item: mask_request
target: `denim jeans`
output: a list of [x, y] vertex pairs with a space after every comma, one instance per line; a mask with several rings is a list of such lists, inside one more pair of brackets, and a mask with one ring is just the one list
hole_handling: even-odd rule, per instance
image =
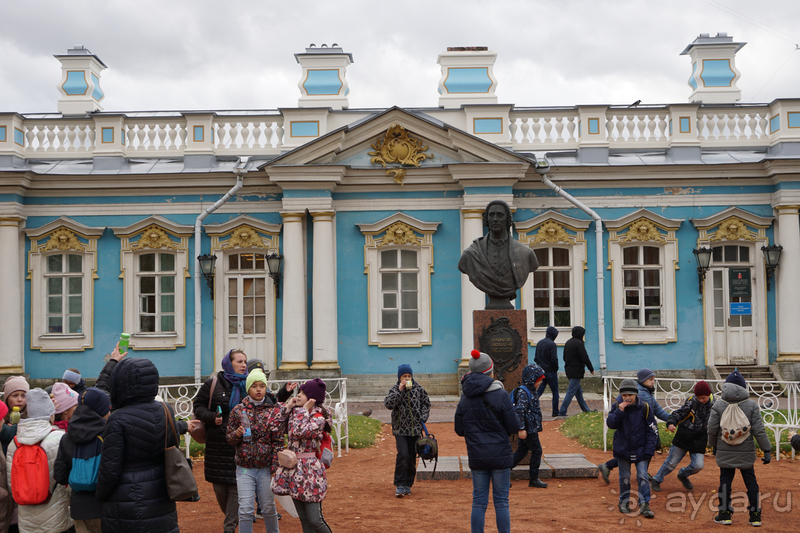
[[[647, 472], [649, 460], [642, 459], [635, 462], [639, 499], [639, 504], [650, 501], [651, 497], [651, 490]], [[631, 461], [626, 459], [619, 458], [618, 461], [619, 474], [620, 502], [629, 502], [631, 494]]]
[[[662, 483], [665, 477], [675, 469], [688, 451], [673, 445], [670, 448], [668, 456], [653, 479], [659, 483]], [[704, 453], [690, 453], [690, 465], [679, 470], [679, 476], [688, 477], [699, 472], [704, 466]]]
[[252, 533], [256, 497], [258, 499], [267, 533], [279, 533], [279, 528], [276, 507], [273, 494], [270, 487], [271, 477], [269, 468], [245, 468], [237, 465], [236, 474], [239, 502], [239, 533]]
[[570, 378], [568, 388], [559, 412], [560, 416], [566, 416], [568, 409], [573, 397], [576, 398], [581, 409], [585, 412], [590, 410], [588, 406], [584, 400], [581, 385], [581, 379], [576, 379]]
[[489, 486], [491, 481], [492, 488], [493, 504], [495, 509], [497, 533], [510, 533], [509, 491], [510, 487], [510, 469], [494, 470], [472, 470], [473, 492], [473, 497], [471, 517], [471, 533], [483, 533], [485, 522], [485, 514], [488, 504]]
[[[718, 507], [720, 511], [734, 511], [731, 505], [732, 485], [737, 468], [720, 468], [719, 506]], [[748, 511], [761, 511], [759, 499], [759, 488], [754, 469], [755, 468], [751, 467], [746, 469], [738, 469], [741, 473], [746, 489], [748, 500]]]
[[546, 387], [549, 386], [552, 393], [552, 413], [555, 417], [559, 412], [559, 400], [558, 377], [558, 371], [552, 372], [545, 372], [545, 378], [537, 392], [537, 394], [540, 398]]
[[531, 454], [529, 473], [529, 480], [535, 480], [539, 478], [539, 473], [542, 455], [542, 449], [539, 438], [538, 433], [534, 432], [530, 432], [525, 439], [519, 439], [517, 448], [513, 456], [513, 463], [512, 468], [517, 466], [525, 457], [530, 449]]

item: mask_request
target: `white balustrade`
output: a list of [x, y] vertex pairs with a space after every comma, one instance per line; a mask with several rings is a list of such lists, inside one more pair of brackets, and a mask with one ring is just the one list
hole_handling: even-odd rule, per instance
[[283, 117], [279, 115], [274, 116], [256, 117], [251, 116], [241, 117], [217, 117], [214, 122], [214, 128], [215, 132], [214, 145], [219, 153], [229, 151], [241, 154], [269, 151], [270, 149], [279, 150], [283, 144]]

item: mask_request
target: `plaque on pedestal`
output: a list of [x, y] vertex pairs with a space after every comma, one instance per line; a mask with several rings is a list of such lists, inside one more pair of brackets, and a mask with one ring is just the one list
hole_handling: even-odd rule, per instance
[[510, 391], [521, 384], [522, 369], [528, 364], [527, 341], [527, 315], [526, 310], [507, 309], [499, 310], [479, 310], [473, 311], [473, 327], [475, 348], [489, 355], [494, 363], [494, 377], [503, 383], [506, 391]]

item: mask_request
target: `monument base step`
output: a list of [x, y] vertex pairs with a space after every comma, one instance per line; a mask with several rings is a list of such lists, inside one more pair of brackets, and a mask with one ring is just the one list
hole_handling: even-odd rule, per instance
[[[598, 476], [599, 472], [596, 465], [587, 460], [583, 454], [544, 454], [540, 467], [539, 474], [539, 479], [564, 478], [593, 478]], [[435, 462], [428, 461], [424, 464], [418, 460], [416, 480], [454, 480], [462, 478], [468, 479], [472, 478], [467, 456], [454, 457], [448, 456], [439, 458], [435, 474], [433, 473]], [[520, 465], [511, 470], [511, 480], [529, 479], [529, 465]]]

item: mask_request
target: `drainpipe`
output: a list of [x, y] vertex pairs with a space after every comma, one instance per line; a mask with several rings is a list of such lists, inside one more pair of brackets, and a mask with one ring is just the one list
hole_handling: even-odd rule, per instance
[[224, 196], [200, 214], [195, 221], [194, 234], [194, 248], [195, 260], [193, 280], [194, 284], [195, 343], [195, 362], [194, 373], [195, 383], [199, 384], [201, 380], [201, 328], [202, 322], [201, 299], [201, 275], [199, 261], [196, 257], [200, 256], [202, 224], [204, 219], [224, 204], [243, 187], [243, 178], [247, 171], [246, 167], [249, 157], [240, 157], [233, 170], [237, 178], [236, 183]]
[[604, 314], [604, 286], [603, 263], [603, 230], [601, 217], [593, 210], [566, 192], [547, 177], [547, 173], [550, 169], [550, 164], [545, 160], [535, 162], [534, 170], [541, 175], [542, 182], [548, 187], [575, 206], [592, 217], [595, 222], [596, 242], [596, 268], [597, 290], [597, 307], [600, 367], [601, 377], [605, 377], [607, 368], [606, 361], [605, 327]]

